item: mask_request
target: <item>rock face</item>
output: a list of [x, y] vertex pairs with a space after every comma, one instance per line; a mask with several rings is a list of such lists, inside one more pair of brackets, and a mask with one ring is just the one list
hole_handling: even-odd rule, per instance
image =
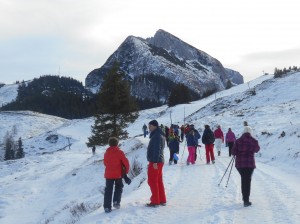
[[244, 82], [243, 76], [238, 72], [231, 69], [226, 68], [228, 79], [233, 83], [231, 84], [236, 85], [243, 84]]
[[132, 36], [127, 37], [117, 50], [112, 54], [101, 68], [96, 69], [89, 73], [86, 79], [86, 87], [95, 91], [100, 88], [104, 76], [116, 60], [120, 63], [120, 67], [127, 75], [127, 77], [131, 84], [131, 89], [132, 95], [142, 99], [146, 98], [163, 102], [167, 99], [171, 87], [176, 83], [182, 83], [188, 87], [192, 92], [200, 97], [208, 93], [225, 89], [229, 78], [232, 81], [237, 74], [225, 69], [219, 61], [206, 53], [195, 48], [169, 33], [163, 30], [158, 30], [153, 37], [145, 39]]

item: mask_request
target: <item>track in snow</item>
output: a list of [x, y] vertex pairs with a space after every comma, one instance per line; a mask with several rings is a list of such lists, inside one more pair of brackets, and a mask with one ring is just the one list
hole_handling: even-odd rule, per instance
[[[288, 186], [277, 176], [276, 178], [277, 170], [266, 165], [258, 163], [253, 175], [252, 184], [252, 190], [250, 198], [253, 203], [252, 207], [244, 208], [242, 202], [242, 197], [240, 187], [240, 176], [234, 167], [227, 189], [225, 186], [227, 179], [227, 174], [219, 187], [218, 184], [231, 158], [223, 156], [216, 158], [216, 164], [212, 165], [206, 165], [204, 152], [201, 148], [201, 153], [202, 161], [199, 156], [196, 165], [185, 166], [184, 162], [176, 165], [164, 165], [164, 181], [167, 197], [167, 207], [151, 208], [145, 207], [145, 203], [149, 201], [150, 191], [146, 181], [138, 190], [127, 195], [123, 195], [122, 208], [109, 214], [105, 214], [102, 209], [98, 210], [88, 217], [82, 219], [81, 223], [98, 223], [196, 223], [289, 223], [299, 223], [300, 217], [300, 212], [295, 208], [300, 208], [300, 196], [299, 191], [293, 191], [292, 186]], [[165, 150], [165, 159], [168, 160], [169, 153], [167, 147]], [[187, 156], [187, 150], [185, 150], [183, 162]]]

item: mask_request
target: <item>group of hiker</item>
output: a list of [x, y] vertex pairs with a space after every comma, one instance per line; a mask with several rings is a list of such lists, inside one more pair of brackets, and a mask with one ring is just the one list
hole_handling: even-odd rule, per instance
[[[163, 180], [164, 152], [165, 144], [169, 147], [170, 152], [169, 165], [178, 164], [179, 154], [179, 145], [186, 139], [186, 143], [188, 150], [188, 157], [186, 163], [188, 165], [195, 164], [197, 157], [197, 148], [200, 147], [199, 142], [201, 136], [198, 130], [192, 125], [187, 124], [180, 127], [177, 124], [170, 127], [159, 125], [155, 119], [148, 123], [148, 128], [145, 123], [143, 127], [144, 138], [150, 133], [150, 139], [147, 150], [148, 170], [148, 184], [152, 194], [150, 198], [150, 203], [145, 204], [148, 207], [166, 206], [167, 202]], [[248, 126], [247, 122], [244, 122], [244, 132], [238, 140], [230, 127], [225, 137], [219, 124], [213, 133], [209, 125], [205, 125], [201, 141], [205, 145], [206, 155], [206, 163], [210, 165], [210, 162], [215, 163], [214, 147], [215, 145], [219, 157], [221, 154], [221, 149], [224, 142], [229, 149], [229, 156], [234, 155], [236, 162], [236, 167], [241, 176], [241, 183], [244, 205], [246, 207], [252, 205], [249, 200], [251, 184], [251, 178], [255, 166], [254, 153], [258, 152], [260, 148], [256, 139], [252, 137], [252, 129]], [[112, 212], [112, 203], [114, 208], [119, 209], [123, 187], [122, 177], [128, 185], [131, 181], [127, 176], [129, 169], [129, 163], [124, 153], [118, 146], [118, 138], [110, 138], [108, 142], [110, 146], [104, 155], [105, 174], [106, 182], [104, 197], [104, 209], [106, 213]], [[115, 184], [115, 190], [113, 195], [113, 187]]]
[[[187, 147], [189, 154], [186, 163], [187, 165], [194, 164], [197, 159], [197, 149], [202, 146], [198, 144], [202, 135], [198, 131], [193, 124], [186, 124], [181, 126], [172, 124], [170, 128], [161, 124], [160, 127], [164, 136], [165, 136], [166, 142], [170, 152], [169, 165], [176, 164], [178, 163], [179, 155], [179, 146], [183, 141], [185, 137], [186, 141]], [[229, 156], [230, 158], [232, 148], [236, 139], [235, 135], [230, 128], [229, 128], [225, 138], [222, 130], [220, 125], [218, 125], [216, 130], [213, 132], [208, 124], [203, 127], [205, 128], [202, 137], [202, 142], [205, 146], [206, 154], [206, 163], [210, 165], [210, 162], [215, 163], [214, 148], [215, 147], [220, 157], [222, 145], [225, 141], [228, 148]], [[147, 134], [147, 127], [145, 123], [143, 127], [144, 133], [144, 138]]]

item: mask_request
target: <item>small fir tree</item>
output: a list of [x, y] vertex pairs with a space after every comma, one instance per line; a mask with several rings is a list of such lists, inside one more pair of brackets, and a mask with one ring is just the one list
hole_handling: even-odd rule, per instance
[[16, 159], [19, 159], [24, 158], [25, 154], [24, 155], [23, 145], [21, 137], [20, 137], [18, 141], [18, 146], [16, 154]]
[[12, 135], [7, 132], [7, 133], [4, 139], [5, 147], [5, 151], [4, 160], [11, 160], [15, 159], [15, 154], [14, 147], [15, 149], [14, 141]]
[[99, 107], [101, 111], [95, 117], [95, 122], [92, 128], [92, 136], [88, 138], [87, 146], [91, 147], [95, 145], [106, 145], [109, 137], [116, 137], [120, 139], [125, 139], [129, 136], [125, 129], [129, 123], [133, 123], [138, 117], [137, 107], [136, 103], [134, 99], [130, 94], [130, 89], [128, 83], [124, 78], [125, 77], [124, 72], [120, 71], [118, 63], [114, 63], [113, 67], [110, 69], [104, 78], [98, 98], [99, 102]]

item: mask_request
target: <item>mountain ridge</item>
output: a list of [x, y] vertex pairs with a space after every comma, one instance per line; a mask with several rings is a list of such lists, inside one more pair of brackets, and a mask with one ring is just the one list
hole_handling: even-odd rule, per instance
[[[128, 76], [129, 83], [136, 77], [149, 74], [162, 76], [177, 83], [181, 83], [185, 85], [191, 90], [195, 91], [200, 97], [204, 96], [207, 92], [213, 92], [226, 89], [229, 78], [228, 73], [219, 60], [198, 49], [183, 41], [177, 37], [161, 29], [155, 33], [154, 37], [144, 39], [140, 37], [136, 37], [131, 35], [126, 38], [117, 49], [100, 68], [95, 69], [88, 74], [86, 78], [86, 86], [95, 92], [100, 88], [103, 81], [103, 77], [115, 61], [119, 61], [120, 69], [124, 71]], [[134, 90], [136, 86], [131, 86], [133, 95], [138, 98], [140, 97], [139, 93]], [[168, 96], [163, 94], [159, 100], [166, 100]], [[238, 72], [232, 76], [241, 76]], [[157, 94], [150, 94], [152, 99]]]

